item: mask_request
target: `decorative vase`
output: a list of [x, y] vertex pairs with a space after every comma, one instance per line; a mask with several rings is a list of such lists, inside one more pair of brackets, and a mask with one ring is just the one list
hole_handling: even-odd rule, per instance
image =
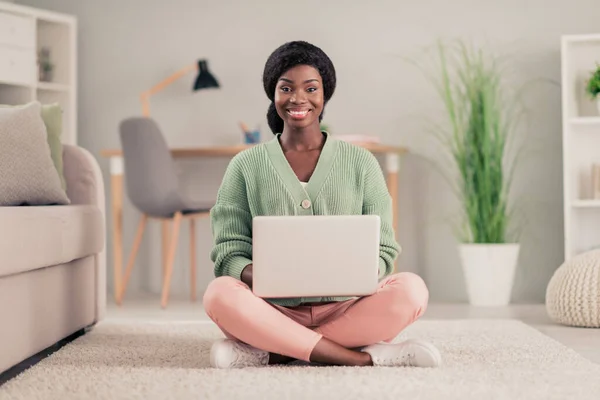
[[470, 304], [476, 306], [501, 306], [509, 304], [514, 281], [515, 272], [519, 253], [520, 245], [516, 243], [500, 244], [469, 244], [460, 244], [459, 250]]
[[42, 82], [52, 82], [53, 80], [53, 70], [46, 70], [40, 69], [39, 77], [39, 81]]

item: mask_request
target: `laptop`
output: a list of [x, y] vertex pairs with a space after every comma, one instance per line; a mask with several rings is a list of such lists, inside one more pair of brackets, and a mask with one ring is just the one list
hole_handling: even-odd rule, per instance
[[377, 290], [378, 282], [380, 236], [380, 217], [375, 215], [350, 215], [348, 216], [261, 216], [253, 218], [253, 291], [256, 296], [263, 298], [309, 297], [332, 296], [361, 296], [373, 294]]

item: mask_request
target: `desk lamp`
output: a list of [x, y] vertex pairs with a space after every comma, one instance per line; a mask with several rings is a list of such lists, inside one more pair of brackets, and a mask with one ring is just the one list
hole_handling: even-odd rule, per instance
[[196, 64], [190, 65], [181, 69], [157, 84], [141, 94], [141, 99], [143, 112], [143, 116], [150, 117], [150, 106], [149, 102], [150, 96], [158, 92], [185, 75], [197, 69], [198, 73], [193, 86], [193, 91], [209, 88], [219, 88], [219, 83], [211, 73], [208, 68], [207, 61], [202, 59], [203, 60], [198, 60]]

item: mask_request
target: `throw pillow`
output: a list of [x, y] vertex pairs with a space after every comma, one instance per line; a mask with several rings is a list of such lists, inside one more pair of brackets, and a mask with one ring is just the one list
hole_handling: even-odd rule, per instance
[[25, 106], [12, 108], [4, 107], [0, 109], [0, 206], [37, 205], [65, 205], [71, 203], [61, 185], [61, 181], [53, 162], [48, 144], [46, 127], [41, 116], [41, 104], [36, 101]]
[[[61, 180], [62, 189], [66, 191], [66, 179], [64, 175], [63, 156], [63, 150], [61, 138], [62, 132], [62, 109], [58, 103], [54, 103], [52, 104], [46, 104], [42, 105], [41, 113], [47, 132], [47, 139], [50, 149], [53, 162]], [[0, 107], [23, 107], [27, 105], [0, 105]]]

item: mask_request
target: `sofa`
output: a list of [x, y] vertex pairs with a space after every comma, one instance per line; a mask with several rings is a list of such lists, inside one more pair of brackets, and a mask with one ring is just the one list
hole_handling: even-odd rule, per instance
[[105, 205], [103, 180], [98, 163], [88, 151], [75, 145], [63, 145], [62, 150], [62, 165], [69, 204], [55, 205], [21, 205], [0, 207], [0, 375], [23, 361], [74, 334], [87, 330], [103, 318], [106, 304]]

